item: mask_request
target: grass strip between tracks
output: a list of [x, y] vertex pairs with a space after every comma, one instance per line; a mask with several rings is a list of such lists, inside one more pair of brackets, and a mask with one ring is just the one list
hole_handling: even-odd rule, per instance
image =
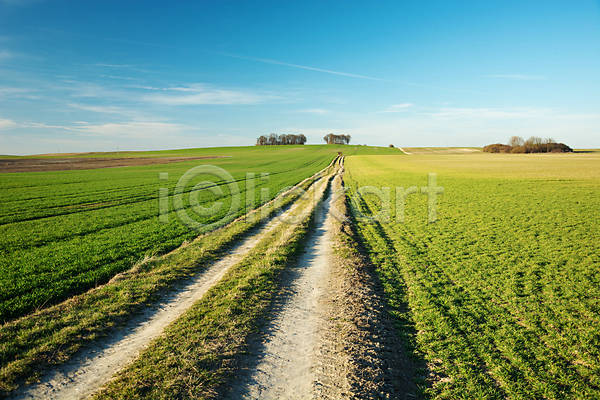
[[[189, 277], [203, 270], [214, 260], [223, 254], [227, 248], [243, 238], [248, 232], [260, 224], [259, 218], [250, 219], [251, 223], [242, 217], [223, 228], [199, 237], [191, 243], [163, 256], [144, 260], [128, 271], [118, 275], [107, 284], [72, 298], [58, 305], [47, 308], [0, 326], [0, 398], [5, 397], [20, 385], [35, 383], [45, 368], [67, 361], [80, 348], [90, 342], [110, 333], [111, 329], [123, 324], [144, 305], [153, 304], [159, 292], [167, 290], [178, 281]], [[306, 190], [315, 182], [316, 175], [297, 185]], [[296, 200], [297, 196], [292, 194], [285, 197], [281, 205], [285, 206]], [[331, 164], [323, 173], [332, 168]], [[259, 209], [253, 212], [261, 213]]]
[[[153, 342], [136, 361], [120, 372], [118, 377], [96, 394], [95, 399], [150, 398], [155, 399], [210, 398], [215, 396], [217, 387], [222, 384], [233, 367], [235, 357], [244, 351], [246, 337], [260, 328], [261, 319], [267, 311], [279, 287], [278, 274], [299, 255], [313, 219], [315, 204], [310, 200], [302, 200], [293, 214], [298, 215], [309, 209], [298, 224], [281, 224], [271, 232], [245, 257], [228, 271], [226, 275], [183, 315], [166, 329], [164, 334]], [[316, 190], [315, 197], [321, 201], [330, 181], [325, 178]]]
[[[331, 353], [339, 352], [344, 355], [348, 361], [336, 366], [333, 378], [337, 380], [342, 376], [346, 377], [349, 386], [343, 391], [348, 399], [399, 398], [423, 399], [421, 390], [414, 381], [422, 383], [420, 378], [426, 365], [412, 355], [411, 345], [406, 339], [412, 332], [393, 317], [386, 303], [385, 294], [377, 273], [367, 254], [355, 227], [355, 221], [351, 215], [348, 196], [342, 195], [330, 205], [337, 211], [338, 215], [346, 217], [345, 221], [336, 218], [333, 222], [334, 250], [332, 274], [338, 277], [333, 281], [329, 289], [330, 300], [333, 305], [328, 312], [329, 327], [325, 335], [325, 341], [331, 343]], [[343, 186], [343, 180], [333, 187]]]

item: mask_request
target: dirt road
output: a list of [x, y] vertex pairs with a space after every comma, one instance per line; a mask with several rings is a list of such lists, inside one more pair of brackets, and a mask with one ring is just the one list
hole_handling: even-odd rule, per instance
[[[218, 396], [229, 400], [242, 399], [420, 399], [415, 380], [415, 372], [427, 366], [405, 356], [402, 342], [385, 303], [384, 293], [374, 268], [362, 254], [349, 222], [339, 222], [347, 210], [344, 202], [335, 202], [330, 198], [324, 203], [325, 219], [317, 222], [314, 231], [307, 241], [305, 253], [282, 279], [282, 292], [273, 308], [270, 320], [260, 334], [250, 340], [247, 353], [239, 362], [238, 371]], [[339, 175], [333, 182], [333, 190], [343, 185]]]
[[[232, 377], [216, 391], [218, 398], [235, 399], [341, 399], [418, 398], [414, 377], [415, 371], [423, 366], [407, 360], [402, 354], [402, 345], [386, 307], [382, 290], [372, 266], [361, 256], [350, 223], [341, 223], [334, 216], [345, 212], [345, 204], [328, 199], [324, 202], [323, 216], [315, 218], [315, 225], [305, 244], [305, 252], [292, 267], [282, 273], [279, 294], [274, 302], [264, 329], [247, 342], [246, 354], [239, 357]], [[228, 255], [192, 280], [182, 289], [164, 299], [159, 309], [151, 309], [136, 318], [118, 336], [88, 347], [71, 360], [43, 378], [41, 383], [14, 392], [13, 398], [82, 399], [95, 393], [127, 364], [133, 361], [146, 346], [196, 301], [269, 232], [279, 224], [280, 219], [275, 219], [230, 251]], [[338, 175], [333, 182], [333, 189], [343, 185]]]
[[151, 341], [160, 335], [169, 324], [177, 319], [225, 275], [229, 269], [238, 262], [270, 232], [282, 223], [286, 213], [292, 212], [295, 207], [291, 206], [284, 214], [273, 218], [258, 231], [230, 250], [228, 254], [199, 275], [181, 285], [179, 289], [163, 298], [157, 308], [149, 308], [131, 319], [127, 326], [106, 340], [100, 340], [80, 351], [75, 357], [42, 378], [40, 383], [16, 390], [11, 397], [17, 399], [83, 399], [95, 393], [126, 365], [134, 360]]
[[[333, 246], [332, 231], [333, 216], [330, 212], [330, 198], [324, 204], [326, 216], [324, 221], [317, 221], [317, 225], [306, 244], [306, 251], [293, 269], [289, 270], [284, 278], [285, 293], [277, 300], [272, 320], [259, 342], [251, 346], [249, 352], [256, 356], [246, 360], [247, 365], [237, 377], [236, 384], [228, 388], [225, 399], [307, 399], [316, 398], [321, 391], [331, 391], [323, 386], [321, 377], [324, 373], [321, 363], [323, 355], [321, 349], [320, 328], [326, 325], [326, 305], [323, 298], [328, 289], [332, 262], [331, 258]], [[337, 385], [343, 386], [344, 376], [336, 378]]]

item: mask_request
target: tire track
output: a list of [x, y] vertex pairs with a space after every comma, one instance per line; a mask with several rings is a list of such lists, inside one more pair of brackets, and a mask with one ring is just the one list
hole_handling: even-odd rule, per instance
[[236, 383], [227, 388], [224, 397], [228, 399], [309, 399], [322, 397], [321, 393], [329, 390], [322, 385], [328, 385], [337, 378], [336, 386], [342, 387], [344, 377], [338, 375], [332, 379], [323, 379], [324, 371], [322, 360], [320, 329], [326, 324], [326, 306], [323, 301], [328, 288], [333, 240], [332, 230], [333, 216], [330, 211], [331, 197], [324, 202], [325, 220], [317, 221], [317, 225], [307, 241], [306, 252], [299, 260], [297, 266], [288, 272], [288, 276], [284, 277], [286, 293], [278, 301], [273, 310], [274, 317], [263, 334], [262, 343], [255, 344], [249, 353], [257, 355], [245, 362], [236, 378]]
[[[179, 288], [165, 296], [159, 304], [152, 308], [147, 308], [139, 314], [132, 318], [131, 322], [110, 337], [91, 344], [79, 351], [75, 357], [44, 376], [39, 383], [14, 391], [11, 397], [17, 399], [82, 399], [88, 397], [97, 391], [125, 366], [135, 360], [143, 349], [154, 339], [160, 335], [169, 324], [178, 318], [224, 276], [230, 268], [238, 262], [270, 232], [282, 223], [282, 219], [297, 207], [296, 201], [281, 215], [273, 217], [260, 228], [258, 233], [251, 234], [244, 240], [230, 249], [225, 256], [190, 280], [182, 284]], [[323, 178], [317, 178], [308, 191], [313, 191]]]

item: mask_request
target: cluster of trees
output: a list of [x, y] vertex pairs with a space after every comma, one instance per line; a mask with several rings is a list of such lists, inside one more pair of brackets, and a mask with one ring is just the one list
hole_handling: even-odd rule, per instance
[[349, 143], [351, 139], [351, 135], [347, 135], [343, 134], [337, 135], [332, 133], [328, 133], [330, 134], [325, 135], [324, 140], [327, 144], [349, 144]]
[[483, 152], [496, 153], [559, 153], [572, 152], [573, 150], [567, 145], [563, 143], [558, 143], [552, 139], [541, 139], [543, 138], [533, 136], [526, 140], [524, 140], [520, 137], [516, 136], [512, 136], [509, 140], [508, 144], [503, 144], [499, 143], [488, 145], [483, 148]]
[[[262, 135], [257, 138], [256, 146], [265, 145], [302, 145], [306, 143], [307, 139], [304, 134], [278, 134], [272, 133], [268, 136]], [[351, 135], [341, 134], [337, 135], [337, 134], [330, 133], [324, 136], [324, 141], [328, 144], [349, 144], [351, 139]]]
[[279, 134], [271, 133], [268, 137], [262, 134], [257, 140], [256, 145], [302, 145], [306, 143], [307, 139], [303, 133], [298, 135], [294, 134]]

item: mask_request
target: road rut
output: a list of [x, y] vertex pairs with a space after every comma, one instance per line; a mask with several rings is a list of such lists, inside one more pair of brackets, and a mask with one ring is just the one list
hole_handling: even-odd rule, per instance
[[[143, 349], [147, 347], [151, 341], [159, 336], [167, 326], [178, 318], [224, 276], [230, 268], [236, 264], [270, 232], [278, 226], [287, 214], [296, 209], [294, 204], [284, 214], [273, 218], [256, 233], [232, 248], [227, 255], [162, 299], [159, 307], [149, 308], [133, 318], [127, 326], [108, 338], [89, 345], [79, 351], [75, 357], [44, 376], [39, 383], [16, 390], [11, 397], [17, 399], [83, 399], [95, 393], [125, 366], [135, 360]], [[318, 180], [311, 187], [310, 191], [314, 190]]]

